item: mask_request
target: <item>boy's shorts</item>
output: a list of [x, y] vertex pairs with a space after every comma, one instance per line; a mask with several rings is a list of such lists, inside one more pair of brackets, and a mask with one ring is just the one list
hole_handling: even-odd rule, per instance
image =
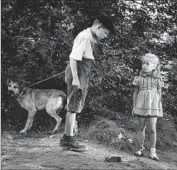
[[67, 86], [67, 111], [73, 113], [80, 113], [82, 110], [84, 106], [85, 101], [87, 94], [88, 90], [88, 86], [87, 86], [83, 89], [78, 89], [77, 86], [74, 86], [70, 83], [68, 83]]
[[66, 66], [65, 75], [65, 81], [67, 84], [67, 110], [68, 112], [79, 113], [81, 112], [84, 106], [85, 101], [87, 94], [88, 89], [89, 75], [91, 68], [92, 62], [94, 62], [90, 59], [87, 59], [83, 58], [82, 61], [77, 61], [78, 74], [79, 82], [80, 80], [81, 89], [79, 89], [75, 86], [72, 85], [72, 76], [71, 69], [69, 63], [67, 67]]

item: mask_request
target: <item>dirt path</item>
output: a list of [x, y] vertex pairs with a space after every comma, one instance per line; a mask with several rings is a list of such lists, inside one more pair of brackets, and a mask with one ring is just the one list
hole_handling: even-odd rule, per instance
[[[176, 161], [177, 154], [173, 153], [164, 152], [158, 152], [161, 159], [158, 163], [148, 158], [148, 153], [142, 158], [138, 158], [130, 154], [123, 152], [117, 151], [111, 148], [108, 148], [102, 145], [92, 141], [84, 141], [87, 143], [89, 150], [84, 153], [80, 153], [68, 151], [62, 151], [59, 145], [59, 139], [61, 136], [61, 134], [49, 135], [44, 135], [40, 137], [36, 134], [25, 137], [21, 137], [14, 132], [9, 132], [7, 131], [2, 134], [1, 143], [1, 165], [2, 169], [177, 169], [177, 159]], [[104, 162], [105, 158], [113, 155], [117, 155], [122, 157], [122, 162], [116, 163]]]

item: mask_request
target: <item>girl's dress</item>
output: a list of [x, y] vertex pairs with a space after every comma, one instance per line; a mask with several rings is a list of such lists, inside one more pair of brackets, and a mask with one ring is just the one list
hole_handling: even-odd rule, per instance
[[139, 90], [136, 101], [135, 100], [135, 105], [133, 109], [134, 114], [142, 116], [150, 116], [163, 117], [163, 112], [162, 107], [161, 98], [157, 90], [162, 88], [163, 84], [161, 77], [155, 77], [151, 75], [141, 74], [141, 75], [134, 78], [133, 85], [135, 85]]

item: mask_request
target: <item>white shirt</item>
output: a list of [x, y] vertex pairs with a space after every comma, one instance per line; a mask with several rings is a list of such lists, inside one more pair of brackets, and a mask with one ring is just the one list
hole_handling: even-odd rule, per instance
[[96, 40], [93, 38], [90, 28], [88, 28], [84, 30], [78, 34], [74, 41], [74, 43], [72, 49], [72, 50], [69, 57], [73, 59], [81, 61], [83, 59], [81, 58], [86, 58], [94, 60], [93, 52], [92, 47], [95, 42], [96, 44]]

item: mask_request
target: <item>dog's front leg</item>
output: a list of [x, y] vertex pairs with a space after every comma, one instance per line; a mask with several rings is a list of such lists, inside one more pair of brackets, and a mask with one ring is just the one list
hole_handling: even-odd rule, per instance
[[20, 133], [25, 134], [27, 131], [28, 130], [32, 127], [33, 122], [35, 114], [36, 114], [36, 111], [32, 111], [34, 112], [31, 111], [29, 113], [28, 111], [28, 116], [24, 129], [21, 130]]

